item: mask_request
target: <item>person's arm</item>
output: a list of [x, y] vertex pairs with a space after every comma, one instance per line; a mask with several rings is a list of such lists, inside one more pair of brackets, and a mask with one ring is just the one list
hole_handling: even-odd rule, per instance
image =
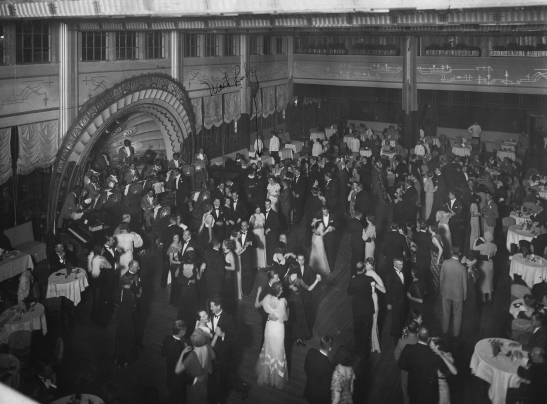
[[256, 297], [255, 302], [255, 308], [258, 308], [262, 306], [261, 301], [260, 303], [259, 299], [262, 289], [262, 288], [260, 285], [258, 288]]
[[450, 355], [450, 354], [444, 352], [437, 349], [433, 349], [434, 352], [441, 358], [448, 369], [452, 375], [456, 375], [458, 373], [457, 369], [453, 364], [453, 359]]
[[375, 281], [375, 288], [379, 290], [380, 292], [385, 293], [386, 293], [386, 289], [382, 280], [379, 275], [375, 272], [374, 271], [370, 271], [366, 273], [366, 275], [372, 277]]
[[321, 281], [321, 275], [317, 273], [316, 278], [313, 284], [309, 286], [301, 279], [299, 277], [299, 282], [302, 287], [310, 292], [314, 289], [317, 284]]
[[437, 265], [439, 264], [444, 251], [442, 246], [439, 241], [435, 238], [436, 239], [433, 239], [434, 244], [436, 245], [439, 250], [437, 258], [436, 266]]
[[228, 259], [229, 261], [229, 262], [225, 264], [225, 270], [234, 271], [235, 271], [235, 265], [234, 256], [230, 254]]
[[193, 349], [191, 346], [188, 346], [183, 349], [183, 350], [175, 367], [175, 372], [176, 374], [180, 374], [185, 370], [185, 366], [183, 364], [184, 356], [185, 354]]

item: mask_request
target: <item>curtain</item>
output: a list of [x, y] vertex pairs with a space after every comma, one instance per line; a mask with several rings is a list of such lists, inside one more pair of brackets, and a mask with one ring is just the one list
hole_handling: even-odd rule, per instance
[[232, 121], [237, 122], [241, 115], [241, 93], [238, 91], [226, 94], [224, 94], [224, 122], [228, 123]]
[[261, 115], [265, 118], [274, 113], [275, 111], [275, 87], [273, 86], [271, 87], [267, 87], [262, 89], [263, 104], [263, 115]]
[[36, 168], [45, 168], [51, 166], [54, 162], [58, 149], [58, 121], [54, 120], [26, 125], [21, 125], [18, 127], [19, 137], [19, 157], [17, 163], [17, 169], [19, 174], [26, 175], [33, 171]]
[[305, 105], [313, 103], [316, 103], [321, 104], [322, 100], [322, 98], [308, 97], [304, 97], [303, 104]]
[[202, 102], [202, 98], [197, 98], [191, 100], [195, 117], [196, 133], [197, 134], [201, 132], [203, 125]]
[[286, 109], [288, 102], [288, 86], [289, 85], [285, 84], [276, 87], [276, 108], [277, 112], [281, 112]]
[[223, 119], [222, 108], [222, 94], [218, 94], [213, 96], [203, 98], [204, 108], [204, 125], [206, 129], [210, 129], [214, 126], [219, 127], [222, 123]]
[[258, 112], [258, 114], [259, 118], [262, 114], [263, 109], [262, 106], [262, 89], [259, 89], [257, 93], [256, 98], [251, 100], [251, 111], [252, 111], [251, 115], [251, 119], [255, 118], [256, 114], [255, 105], [255, 99]]
[[12, 175], [12, 170], [11, 149], [10, 145], [11, 135], [11, 128], [2, 128], [0, 131], [0, 185], [6, 182]]

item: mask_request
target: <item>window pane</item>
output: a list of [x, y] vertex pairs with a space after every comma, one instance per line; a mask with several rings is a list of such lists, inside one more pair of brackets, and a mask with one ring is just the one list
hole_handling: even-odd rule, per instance
[[29, 21], [25, 22], [17, 22], [15, 27], [16, 35], [16, 63], [42, 63], [50, 61], [49, 54], [49, 23], [41, 21]]

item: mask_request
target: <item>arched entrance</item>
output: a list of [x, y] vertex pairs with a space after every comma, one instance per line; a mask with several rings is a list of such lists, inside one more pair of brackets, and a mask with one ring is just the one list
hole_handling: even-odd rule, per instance
[[166, 145], [166, 156], [169, 160], [174, 152], [180, 152], [185, 161], [190, 161], [194, 151], [195, 118], [190, 100], [182, 84], [166, 74], [153, 73], [133, 77], [125, 80], [85, 103], [72, 125], [64, 137], [55, 162], [50, 186], [48, 210], [48, 229], [52, 229], [67, 193], [74, 185], [82, 182], [85, 166], [91, 151], [103, 134], [116, 130], [127, 117], [142, 114], [149, 116], [156, 124]]

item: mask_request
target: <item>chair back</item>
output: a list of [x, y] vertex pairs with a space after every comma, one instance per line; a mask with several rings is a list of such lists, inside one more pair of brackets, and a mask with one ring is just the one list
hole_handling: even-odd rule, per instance
[[517, 284], [513, 284], [512, 286], [511, 284], [511, 302], [515, 301], [514, 300], [523, 298], [525, 294], [531, 294], [531, 289], [524, 285]]
[[52, 297], [50, 298], [42, 299], [41, 304], [44, 306], [46, 313], [50, 313], [57, 312], [61, 311], [62, 299], [61, 297]]
[[518, 318], [513, 320], [511, 326], [511, 339], [523, 345], [527, 345], [533, 333], [533, 329], [532, 325], [530, 321], [526, 319], [522, 319]]
[[9, 349], [9, 354], [14, 355], [22, 361], [30, 356], [31, 347], [32, 339], [32, 332], [27, 330], [20, 330], [22, 331], [17, 331], [10, 334], [9, 339], [8, 345]]
[[532, 202], [525, 202], [523, 205], [523, 207], [529, 209], [533, 210], [536, 209], [536, 204]]
[[516, 222], [514, 218], [510, 217], [504, 217], [506, 218], [502, 218], [502, 221], [503, 231], [505, 235], [508, 231], [508, 228], [511, 226], [516, 224]]

